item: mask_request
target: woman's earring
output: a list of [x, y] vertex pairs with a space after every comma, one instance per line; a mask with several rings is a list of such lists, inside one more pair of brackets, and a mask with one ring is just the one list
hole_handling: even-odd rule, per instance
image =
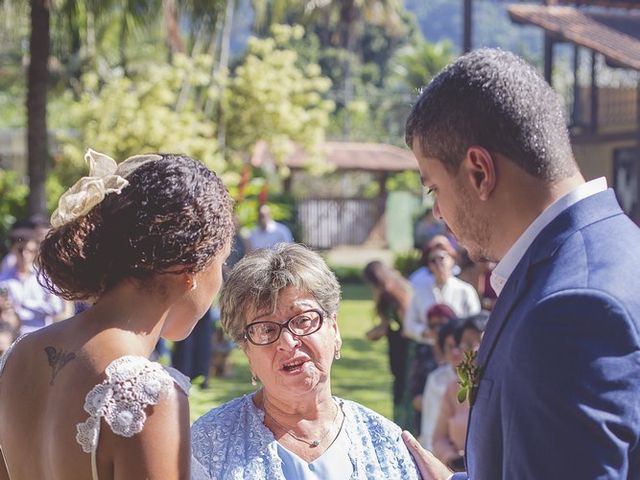
[[337, 349], [334, 355], [334, 359], [336, 360], [339, 360], [341, 357], [341, 352], [338, 348], [338, 351]]
[[197, 285], [197, 283], [195, 279], [194, 279], [191, 284], [191, 286], [190, 290], [192, 291], [196, 289]]
[[252, 374], [251, 383], [253, 386], [257, 386], [257, 378], [255, 374]]

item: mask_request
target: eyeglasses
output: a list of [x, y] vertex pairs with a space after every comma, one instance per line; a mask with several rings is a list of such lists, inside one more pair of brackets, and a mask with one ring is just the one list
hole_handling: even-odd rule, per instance
[[255, 345], [262, 346], [271, 344], [275, 342], [279, 339], [283, 329], [285, 328], [293, 335], [300, 337], [309, 335], [318, 331], [321, 327], [323, 323], [323, 311], [316, 309], [312, 309], [301, 313], [291, 318], [284, 323], [268, 321], [260, 321], [252, 323], [246, 326], [244, 330], [244, 338]]

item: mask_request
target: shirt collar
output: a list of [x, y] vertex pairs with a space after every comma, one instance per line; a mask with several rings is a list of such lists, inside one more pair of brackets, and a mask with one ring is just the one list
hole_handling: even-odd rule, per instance
[[579, 201], [603, 191], [607, 189], [607, 182], [605, 177], [601, 177], [583, 184], [558, 199], [545, 209], [529, 226], [508, 251], [496, 266], [491, 275], [490, 280], [491, 285], [497, 295], [499, 295], [518, 264], [539, 233], [561, 213]]

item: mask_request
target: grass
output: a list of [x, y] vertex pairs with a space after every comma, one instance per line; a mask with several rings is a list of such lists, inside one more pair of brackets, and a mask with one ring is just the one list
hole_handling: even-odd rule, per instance
[[[388, 366], [386, 341], [369, 342], [363, 334], [374, 325], [373, 305], [369, 289], [365, 285], [347, 284], [343, 286], [343, 298], [339, 311], [338, 320], [343, 340], [342, 358], [333, 364], [331, 380], [333, 393], [338, 396], [355, 401], [372, 409], [388, 418], [392, 419], [391, 378]], [[211, 377], [209, 389], [193, 388], [190, 399], [192, 421], [216, 406], [241, 395], [252, 392], [255, 388], [251, 384], [251, 377], [246, 358], [240, 349], [235, 349], [232, 353], [230, 359], [234, 374], [231, 378]]]

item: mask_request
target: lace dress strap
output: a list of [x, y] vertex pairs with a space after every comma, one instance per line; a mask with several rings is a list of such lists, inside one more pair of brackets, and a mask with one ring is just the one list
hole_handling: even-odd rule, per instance
[[188, 395], [188, 381], [175, 373], [169, 372], [160, 364], [138, 356], [123, 356], [113, 361], [106, 369], [106, 379], [100, 384], [96, 386], [86, 395], [84, 409], [90, 415], [87, 420], [77, 425], [76, 439], [85, 453], [91, 453], [93, 478], [97, 480], [96, 454], [100, 433], [101, 417], [105, 420], [115, 434], [126, 437], [130, 437], [142, 431], [146, 418], [145, 409], [151, 405], [155, 405], [173, 388], [174, 382]]
[[22, 334], [13, 342], [0, 358], [0, 377], [2, 374], [8, 358], [10, 356], [11, 352], [13, 349], [27, 334]]

